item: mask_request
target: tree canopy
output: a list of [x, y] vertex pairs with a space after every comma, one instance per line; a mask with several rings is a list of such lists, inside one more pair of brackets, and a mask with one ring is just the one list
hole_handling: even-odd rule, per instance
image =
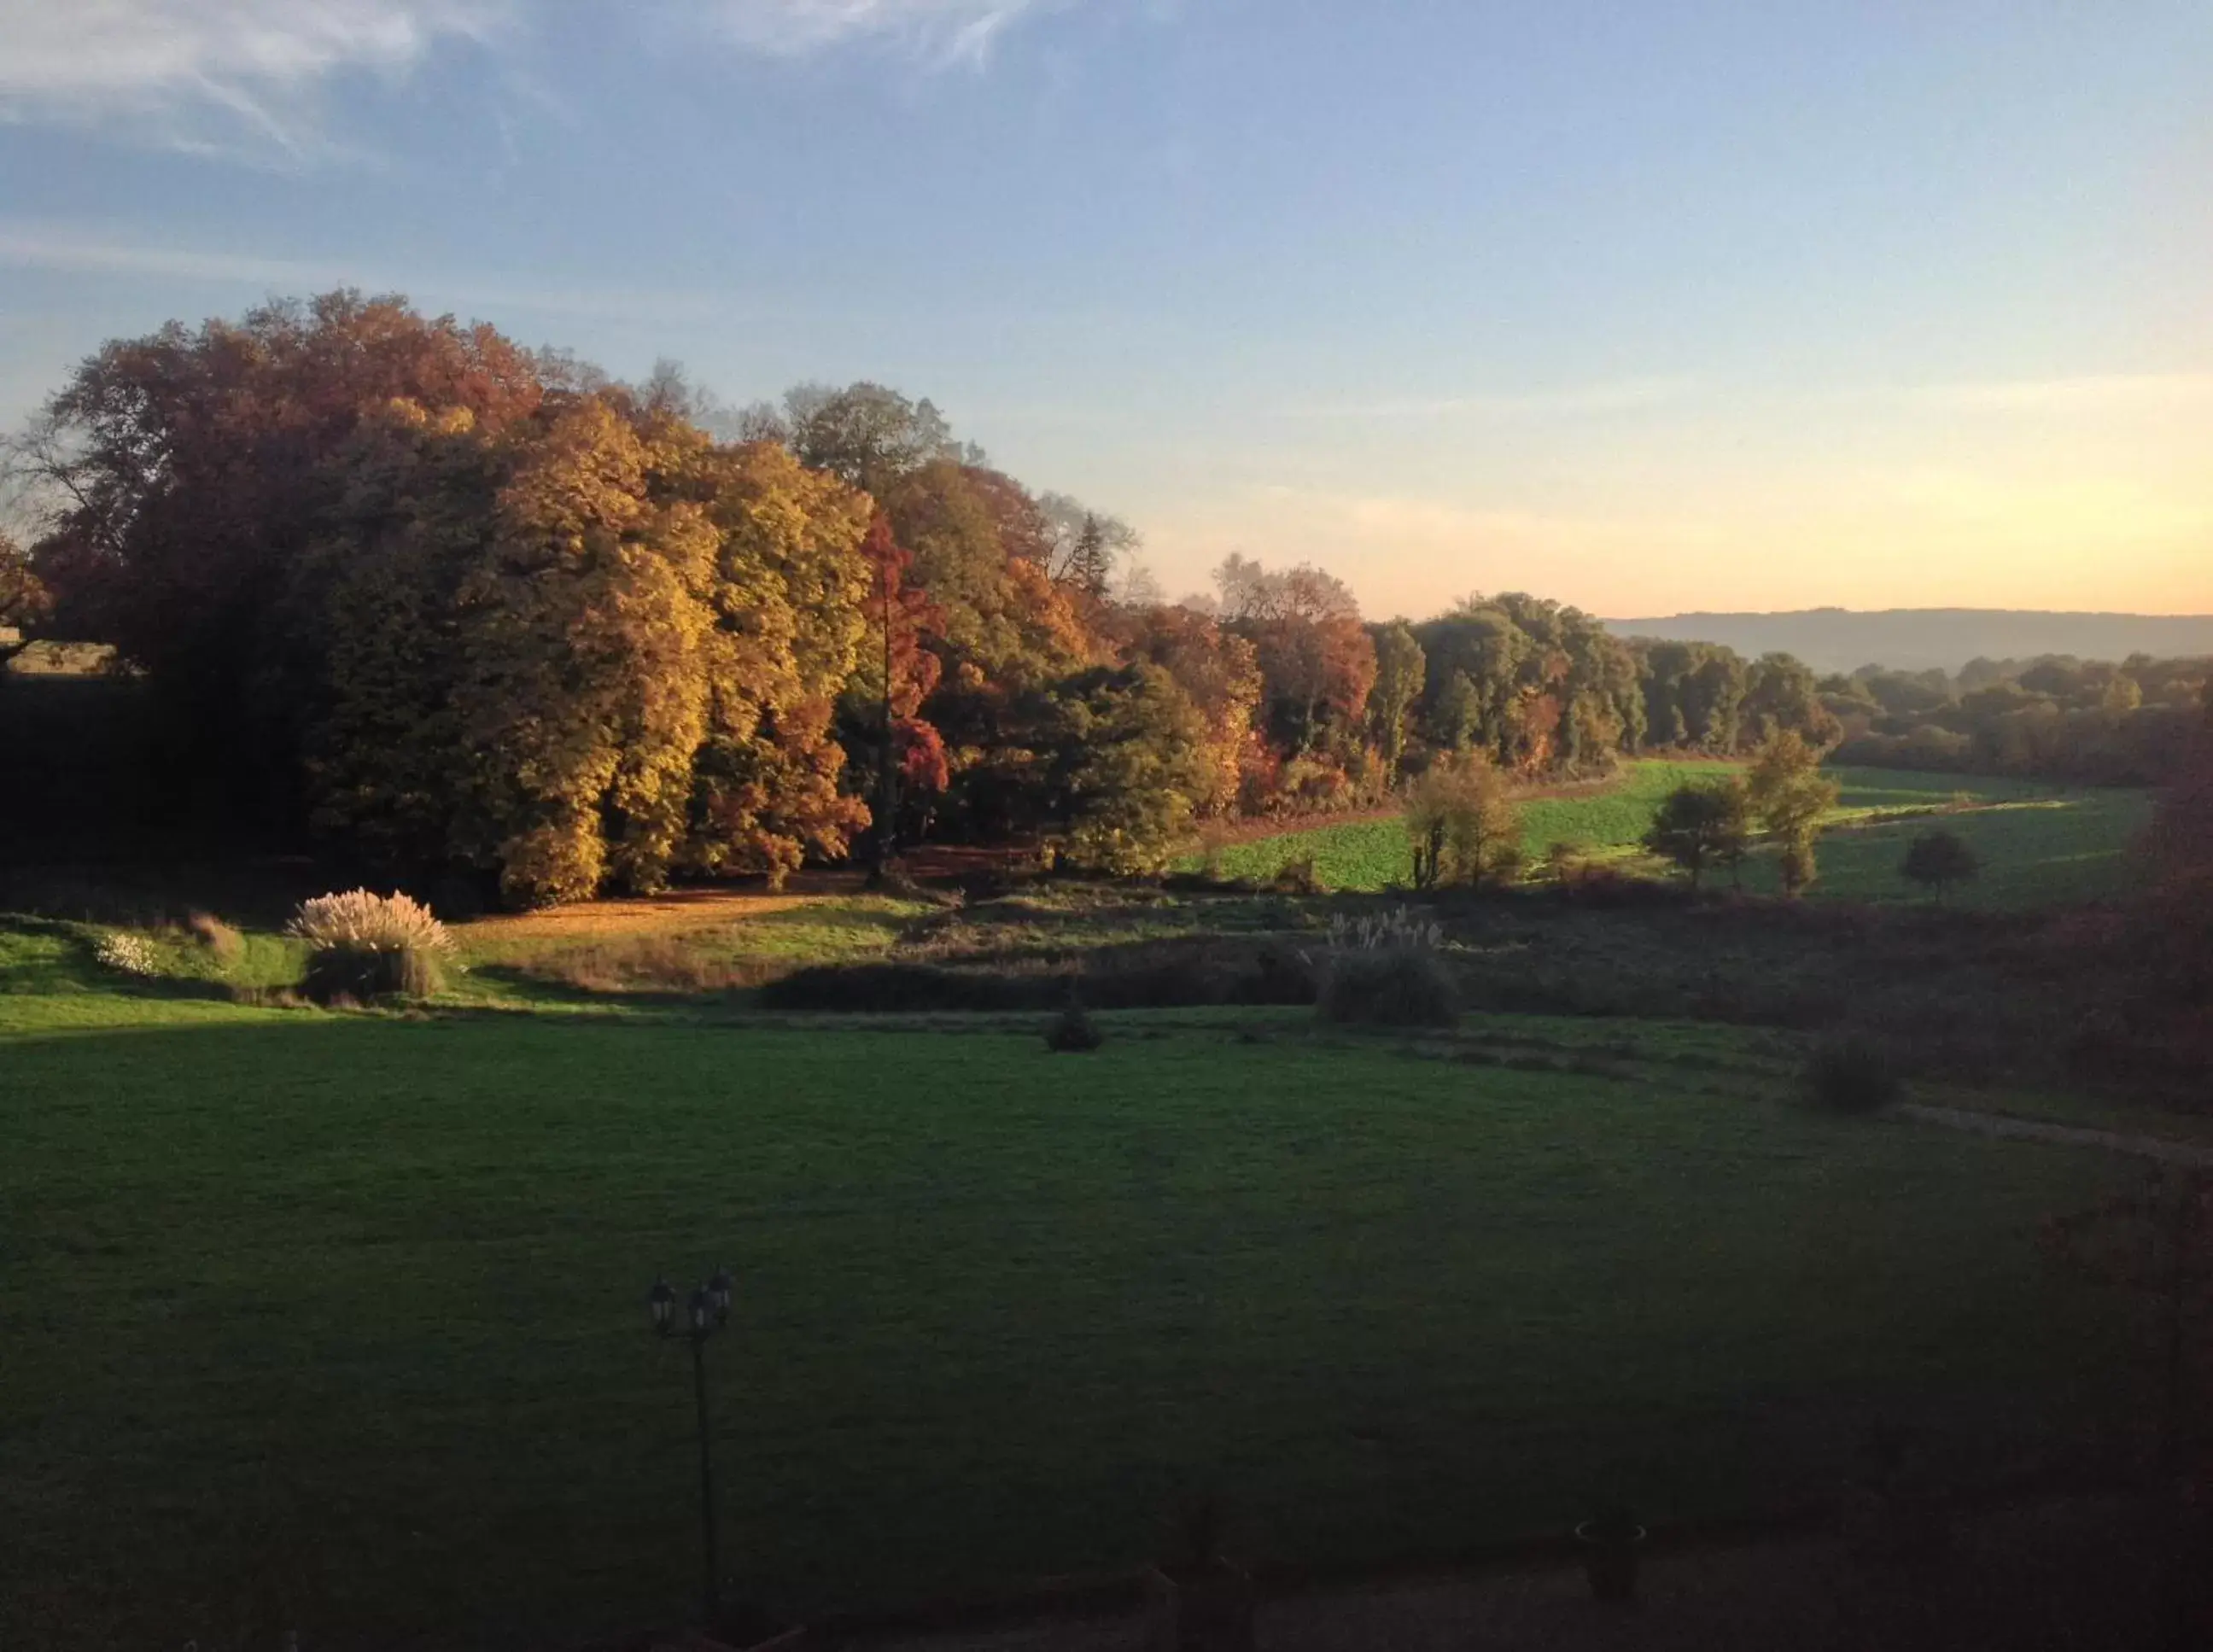
[[1643, 841], [1652, 853], [1675, 863], [1688, 876], [1694, 890], [1701, 886], [1705, 871], [1715, 866], [1735, 867], [1742, 860], [1749, 844], [1751, 806], [1748, 790], [1741, 779], [1685, 784], [1665, 797]]
[[1594, 774], [1655, 742], [1728, 753], [1787, 731], [1825, 740], [1827, 696], [1786, 655], [1747, 663], [1722, 649], [1622, 642], [1580, 610], [1520, 593], [1470, 599], [1434, 619], [1369, 624], [1344, 582], [1322, 568], [1230, 556], [1215, 570], [1216, 598], [1166, 604], [1138, 561], [1139, 535], [1117, 516], [996, 470], [934, 403], [878, 383], [812, 385], [734, 411], [663, 361], [641, 385], [387, 297], [343, 291], [109, 344], [81, 364], [10, 448], [39, 515], [27, 552], [0, 542], [0, 625], [113, 646], [120, 668], [146, 676], [196, 779], [283, 838], [319, 835], [365, 863], [406, 875], [478, 876], [520, 905], [731, 871], [770, 875], [928, 836], [1032, 840], [1067, 862], [1117, 869], [1155, 865], [1192, 820], [1232, 813], [1291, 814], [1378, 802], [1417, 776]]

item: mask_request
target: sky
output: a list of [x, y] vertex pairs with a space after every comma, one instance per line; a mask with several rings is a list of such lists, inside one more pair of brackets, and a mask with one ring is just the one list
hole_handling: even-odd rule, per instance
[[1525, 588], [1616, 618], [1716, 609], [1962, 605], [2213, 613], [2213, 6], [2202, 0], [0, 0], [0, 424], [13, 427], [101, 341], [343, 284], [392, 291], [637, 378], [668, 357], [730, 402], [773, 396], [794, 381], [873, 379], [932, 399], [1011, 474], [1125, 515], [1172, 595], [1197, 588], [1227, 552], [1320, 564], [1348, 580], [1371, 615], [1426, 614], [1470, 592]]

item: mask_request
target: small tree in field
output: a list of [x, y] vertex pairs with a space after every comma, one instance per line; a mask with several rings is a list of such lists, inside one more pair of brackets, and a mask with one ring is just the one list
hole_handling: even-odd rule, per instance
[[1783, 844], [1778, 866], [1779, 877], [1786, 894], [1795, 897], [1812, 886], [1818, 877], [1818, 866], [1812, 833], [1802, 838], [1786, 839]]
[[1917, 835], [1911, 843], [1899, 868], [1904, 878], [1929, 890], [1940, 905], [1949, 886], [1972, 881], [1979, 872], [1979, 861], [1972, 848], [1954, 832], [1940, 827]]
[[1748, 845], [1751, 833], [1749, 798], [1743, 783], [1734, 778], [1717, 783], [1690, 783], [1678, 788], [1662, 802], [1643, 842], [1649, 851], [1670, 861], [1688, 875], [1693, 889], [1698, 889], [1709, 866], [1739, 866]]
[[1412, 789], [1406, 816], [1416, 888], [1428, 889], [1454, 884], [1475, 885], [1511, 871], [1520, 862], [1518, 814], [1508, 796], [1506, 779], [1483, 753], [1471, 753], [1436, 764]]
[[1820, 753], [1792, 730], [1776, 735], [1762, 750], [1748, 774], [1747, 793], [1749, 805], [1767, 833], [1781, 845], [1780, 876], [1786, 893], [1795, 896], [1813, 883], [1818, 871], [1815, 852], [1822, 818], [1838, 803], [1841, 788], [1820, 772]]

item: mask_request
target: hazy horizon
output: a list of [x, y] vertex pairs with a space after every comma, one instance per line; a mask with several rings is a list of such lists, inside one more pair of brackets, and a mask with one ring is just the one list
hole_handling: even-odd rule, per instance
[[683, 0], [534, 9], [511, 0], [117, 0], [94, 9], [0, 0], [0, 422], [11, 426], [101, 341], [344, 283], [397, 291], [636, 377], [670, 356], [730, 402], [774, 396], [795, 381], [873, 378], [935, 401], [1012, 474], [1127, 516], [1169, 595], [1196, 588], [1228, 552], [1330, 567], [1375, 615], [1432, 613], [1471, 590], [1528, 589], [1606, 615], [1965, 607], [2175, 615], [2213, 613], [2213, 223], [2202, 192], [2213, 144], [2213, 12], [2159, 0], [2114, 17], [1977, 5], [1755, 15], [1726, 5], [1392, 8], [1162, 0]]

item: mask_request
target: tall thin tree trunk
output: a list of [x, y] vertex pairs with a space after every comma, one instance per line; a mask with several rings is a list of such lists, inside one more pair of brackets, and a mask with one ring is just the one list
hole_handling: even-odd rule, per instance
[[893, 667], [892, 600], [889, 588], [889, 567], [879, 570], [882, 593], [882, 657], [881, 734], [873, 857], [868, 880], [870, 887], [879, 887], [884, 882], [895, 851], [896, 767]]

